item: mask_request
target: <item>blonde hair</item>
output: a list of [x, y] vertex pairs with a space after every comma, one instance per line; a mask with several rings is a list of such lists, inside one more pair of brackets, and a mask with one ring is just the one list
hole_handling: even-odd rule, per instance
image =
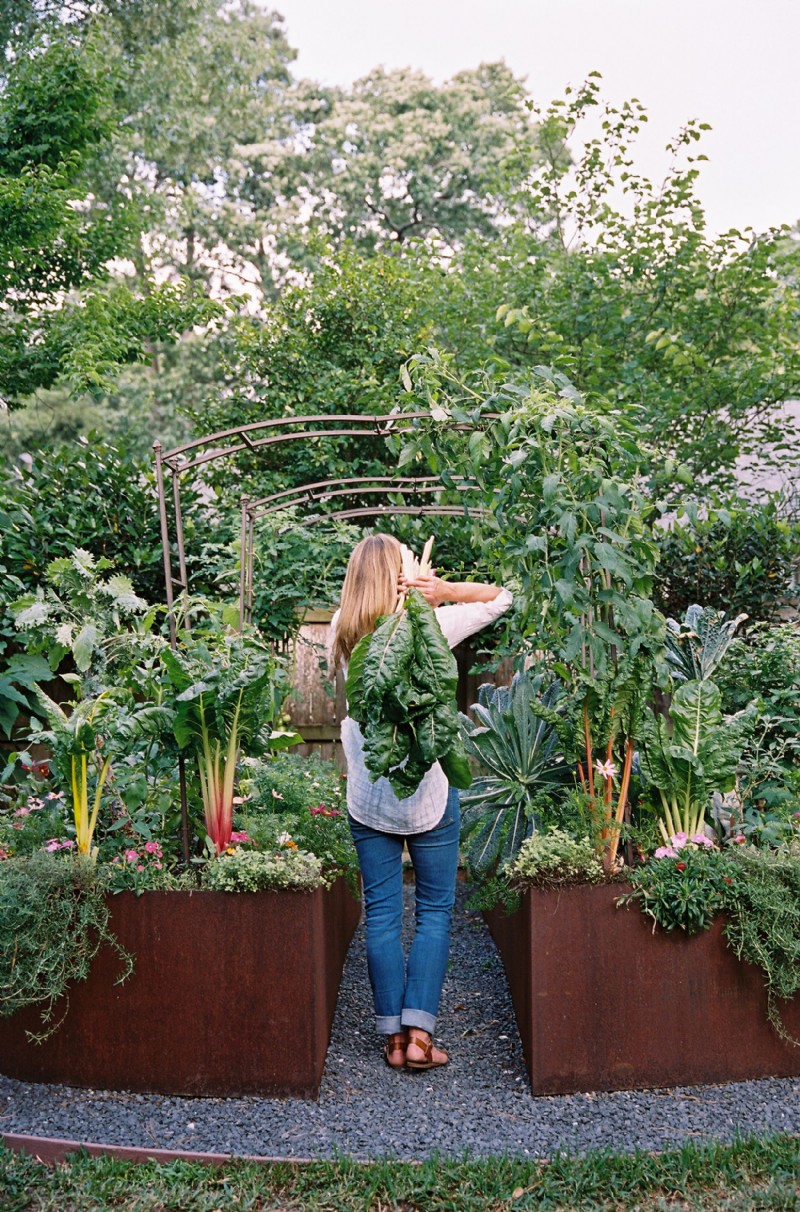
[[346, 663], [359, 640], [374, 630], [379, 617], [394, 612], [398, 596], [398, 578], [402, 567], [401, 544], [391, 535], [375, 534], [365, 538], [354, 548], [349, 560], [341, 595], [338, 620], [332, 652], [334, 667]]

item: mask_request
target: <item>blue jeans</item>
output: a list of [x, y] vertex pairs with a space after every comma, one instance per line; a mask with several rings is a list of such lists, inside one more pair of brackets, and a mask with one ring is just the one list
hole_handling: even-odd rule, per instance
[[[433, 829], [406, 837], [379, 831], [348, 818], [362, 873], [365, 910], [368, 970], [374, 998], [377, 1031], [388, 1035], [413, 1025], [433, 1034], [448, 960], [451, 919], [455, 896], [459, 843], [459, 792], [451, 787], [443, 817]], [[407, 845], [415, 873], [416, 892], [415, 933], [406, 964], [401, 939], [403, 900], [402, 858], [404, 841]]]

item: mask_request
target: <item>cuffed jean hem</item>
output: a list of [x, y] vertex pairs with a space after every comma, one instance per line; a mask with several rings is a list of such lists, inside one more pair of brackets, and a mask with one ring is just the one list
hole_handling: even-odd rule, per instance
[[436, 1016], [422, 1010], [416, 1009], [404, 1009], [401, 1014], [401, 1022], [403, 1027], [416, 1027], [425, 1031], [432, 1035], [434, 1032], [436, 1024]]
[[399, 1034], [403, 1029], [403, 1025], [401, 1021], [401, 1016], [397, 1015], [391, 1016], [376, 1016], [376, 1030], [378, 1034]]

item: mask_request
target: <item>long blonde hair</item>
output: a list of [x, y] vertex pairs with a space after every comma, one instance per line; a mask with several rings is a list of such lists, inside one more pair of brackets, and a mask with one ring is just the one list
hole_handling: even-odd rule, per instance
[[347, 662], [355, 646], [363, 636], [373, 631], [379, 617], [391, 613], [396, 606], [398, 595], [398, 579], [402, 565], [400, 543], [391, 535], [375, 534], [365, 538], [357, 544], [350, 556], [341, 595], [338, 619], [332, 653], [334, 668]]

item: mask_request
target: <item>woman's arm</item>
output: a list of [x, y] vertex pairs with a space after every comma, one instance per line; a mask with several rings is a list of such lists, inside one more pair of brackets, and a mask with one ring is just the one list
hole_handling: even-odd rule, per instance
[[502, 591], [500, 586], [477, 582], [449, 582], [432, 575], [408, 580], [401, 577], [400, 585], [401, 589], [416, 588], [434, 609], [446, 603], [486, 603], [494, 600]]

